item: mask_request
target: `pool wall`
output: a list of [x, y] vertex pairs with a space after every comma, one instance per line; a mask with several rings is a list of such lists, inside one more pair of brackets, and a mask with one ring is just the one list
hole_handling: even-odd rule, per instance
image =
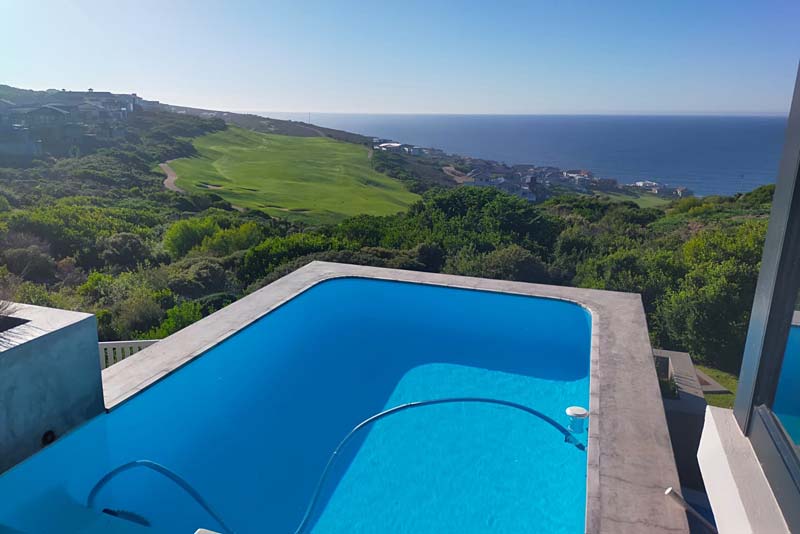
[[513, 282], [321, 262], [313, 262], [102, 372], [106, 407], [112, 409], [216, 345], [221, 341], [320, 282], [337, 278], [356, 277], [434, 285], [557, 299], [575, 303], [590, 311], [592, 323], [590, 366], [590, 419], [587, 458], [586, 533], [689, 532], [685, 513], [663, 495], [666, 487], [680, 487], [653, 361], [645, 315], [639, 295], [605, 291]]

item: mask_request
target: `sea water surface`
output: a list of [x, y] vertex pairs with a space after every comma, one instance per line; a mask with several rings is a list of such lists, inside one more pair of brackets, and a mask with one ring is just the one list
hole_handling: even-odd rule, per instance
[[698, 195], [729, 194], [749, 191], [761, 185], [775, 182], [787, 118], [780, 116], [679, 116], [541, 115], [389, 115], [255, 112], [273, 118], [308, 121], [323, 126], [429, 147], [439, 148], [447, 152], [517, 164], [551, 165], [565, 169], [589, 169], [599, 177], [614, 178], [624, 184], [639, 180], [654, 180], [676, 186], [686, 186]]

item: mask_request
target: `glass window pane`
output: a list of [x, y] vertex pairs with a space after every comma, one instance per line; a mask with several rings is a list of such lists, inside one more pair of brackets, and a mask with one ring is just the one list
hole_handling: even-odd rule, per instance
[[800, 311], [795, 311], [785, 351], [779, 380], [773, 405], [773, 411], [779, 419], [788, 435], [795, 444], [800, 444]]

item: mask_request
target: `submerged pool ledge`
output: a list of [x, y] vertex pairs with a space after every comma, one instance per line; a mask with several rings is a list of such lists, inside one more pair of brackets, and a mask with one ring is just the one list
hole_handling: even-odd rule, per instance
[[482, 279], [458, 276], [320, 262], [313, 262], [102, 372], [106, 408], [112, 409], [240, 330], [318, 283], [335, 278], [354, 277], [433, 285], [557, 299], [576, 303], [589, 311], [592, 318], [590, 369], [590, 417], [587, 465], [586, 533], [689, 532], [684, 511], [663, 496], [666, 486], [680, 487], [653, 362], [645, 315], [639, 295], [614, 292]]

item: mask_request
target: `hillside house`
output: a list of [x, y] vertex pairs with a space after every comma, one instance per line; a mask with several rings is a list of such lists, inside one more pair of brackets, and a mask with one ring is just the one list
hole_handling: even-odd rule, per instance
[[70, 120], [71, 114], [69, 110], [53, 104], [48, 104], [28, 111], [23, 114], [24, 119], [24, 124], [30, 127], [36, 127], [62, 125]]

